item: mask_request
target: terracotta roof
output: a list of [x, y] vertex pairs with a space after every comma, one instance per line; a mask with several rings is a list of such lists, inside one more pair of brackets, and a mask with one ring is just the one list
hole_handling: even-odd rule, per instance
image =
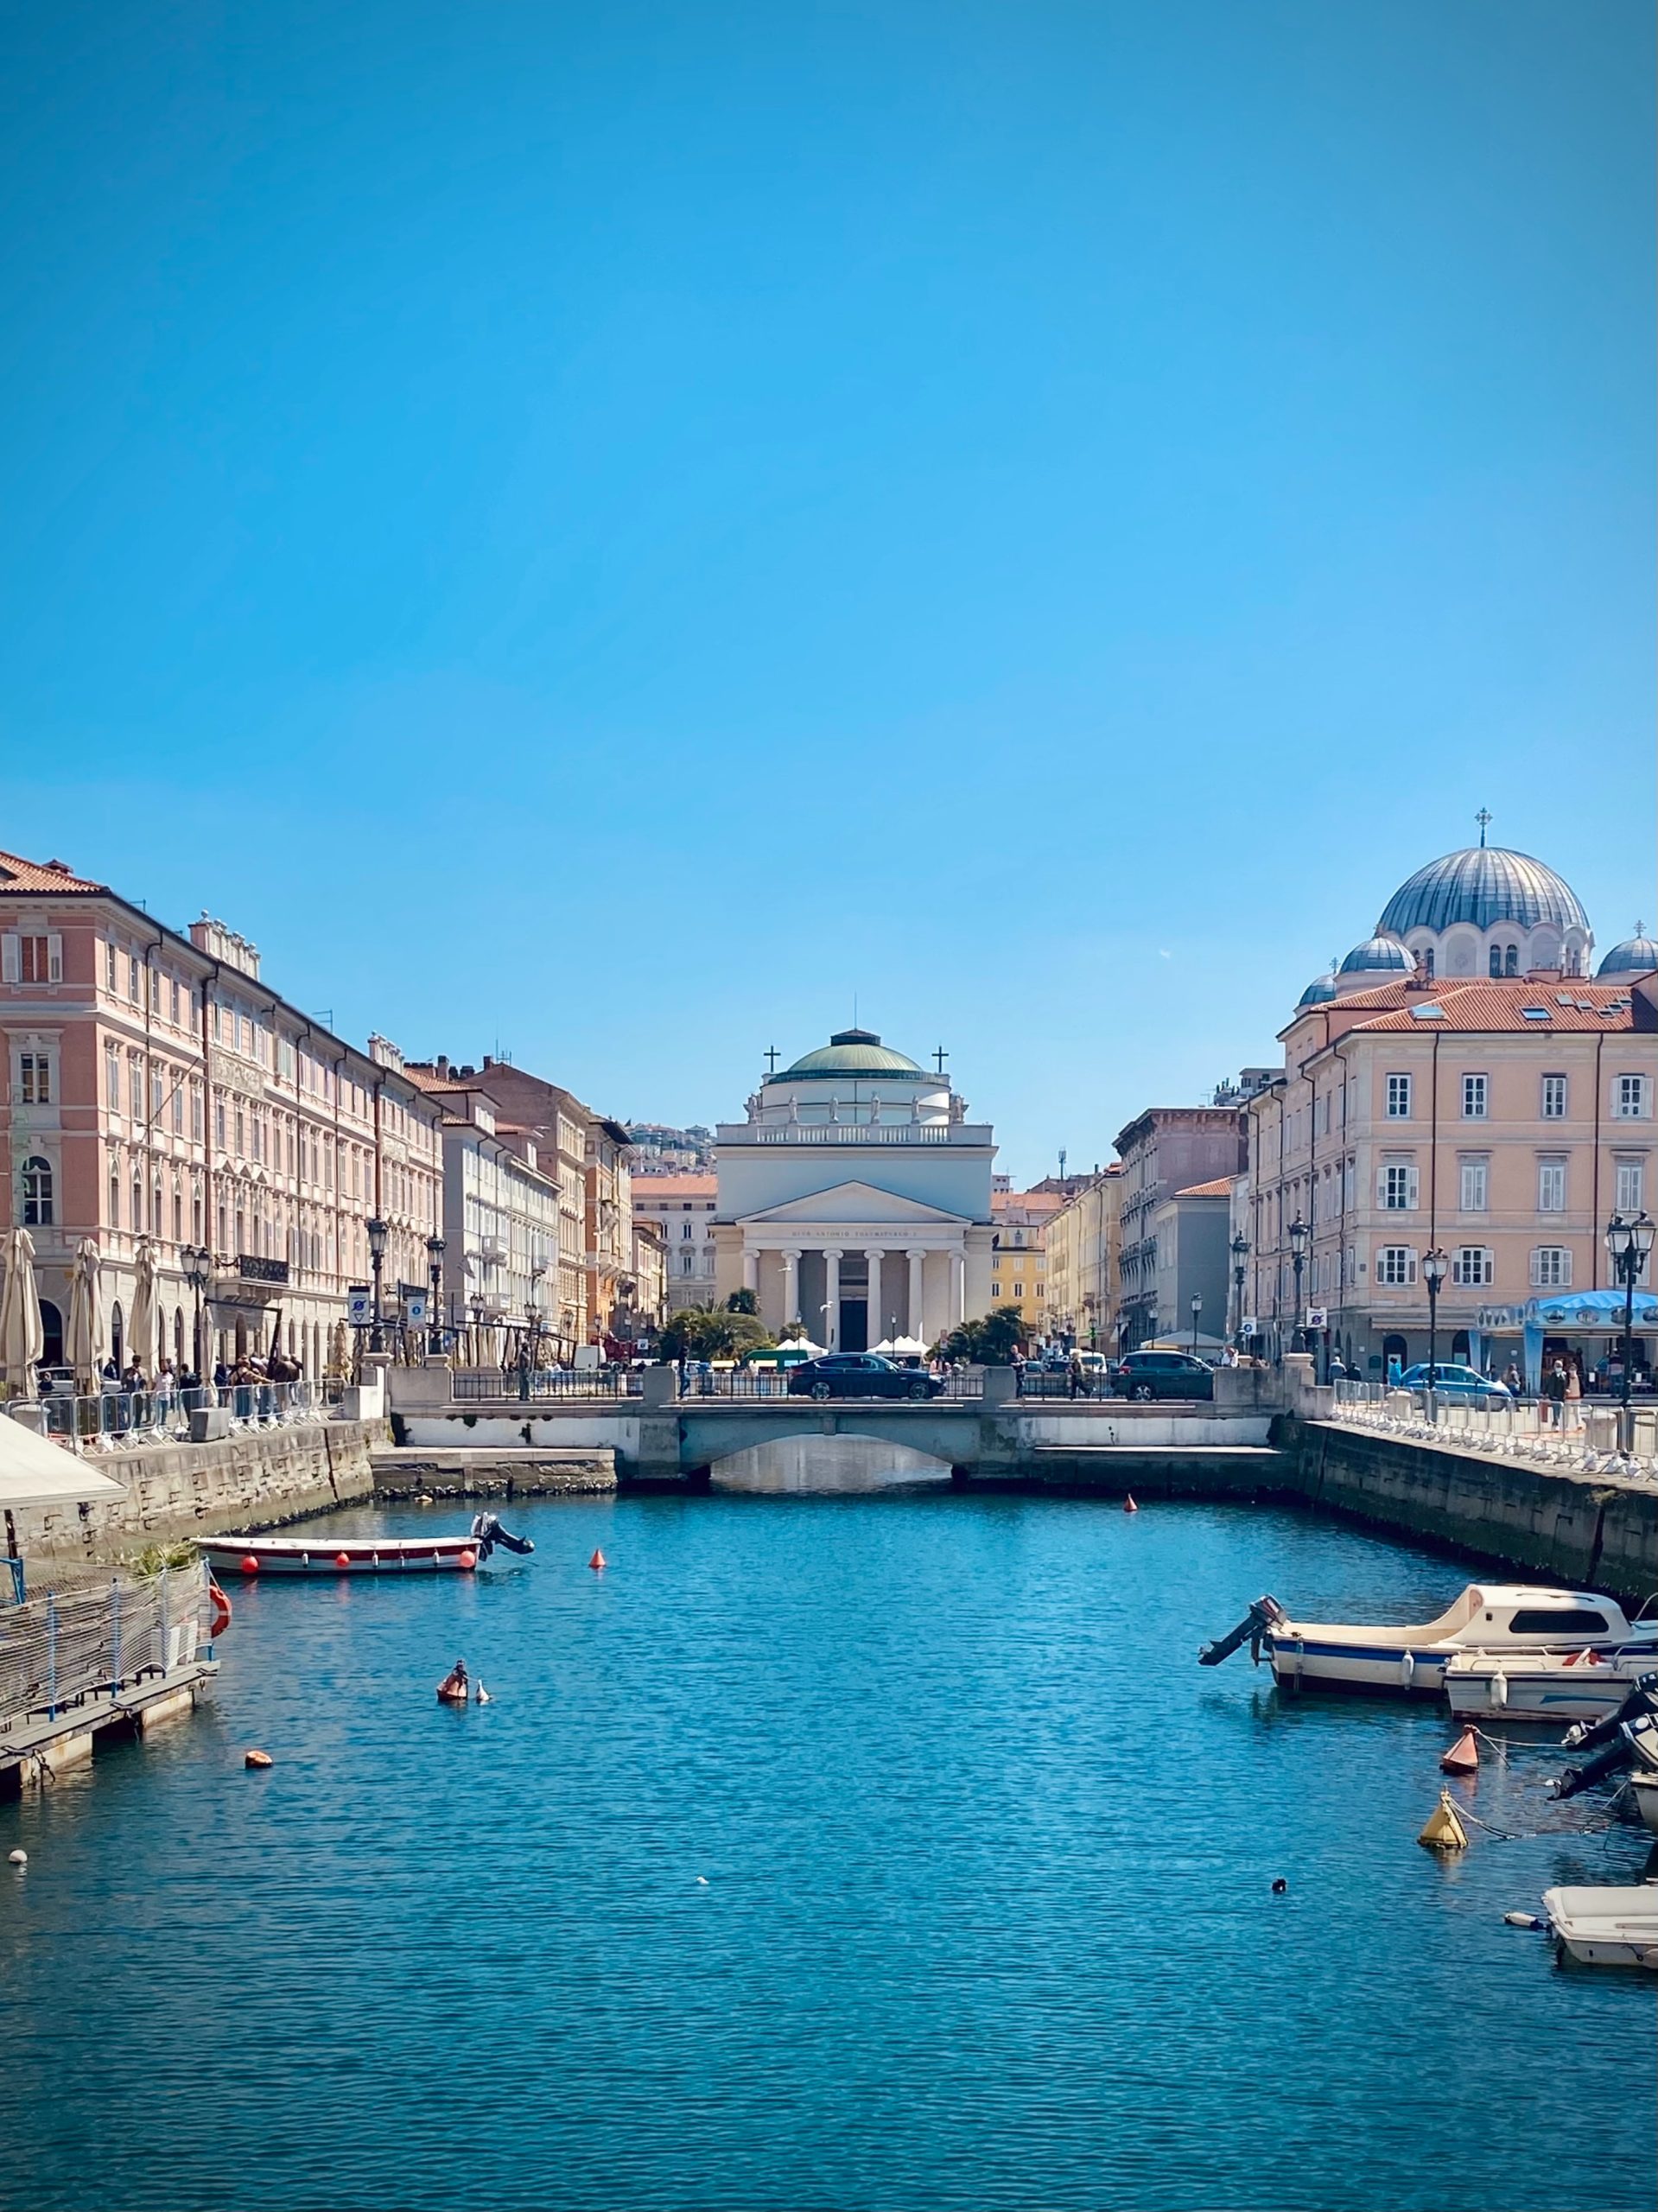
[[637, 1203], [646, 1204], [656, 1198], [714, 1198], [717, 1192], [717, 1177], [713, 1174], [657, 1174], [635, 1172], [632, 1178], [632, 1190]]
[[0, 850], [0, 891], [46, 892], [60, 893], [108, 893], [109, 886], [77, 877], [65, 862], [55, 859], [41, 864]]
[[1177, 1198], [1215, 1198], [1229, 1196], [1233, 1178], [1223, 1176], [1180, 1190], [1175, 1193]]
[[1354, 995], [1379, 1001], [1378, 1011], [1353, 1027], [1356, 1033], [1616, 1033], [1632, 1030], [1634, 1024], [1629, 989], [1614, 984], [1552, 978], [1447, 982], [1407, 993]]
[[1032, 1191], [1028, 1192], [997, 1192], [993, 1193], [992, 1201], [993, 1211], [1005, 1211], [1020, 1208], [1039, 1213], [1051, 1214], [1059, 1210], [1066, 1203], [1062, 1194], [1051, 1192]]

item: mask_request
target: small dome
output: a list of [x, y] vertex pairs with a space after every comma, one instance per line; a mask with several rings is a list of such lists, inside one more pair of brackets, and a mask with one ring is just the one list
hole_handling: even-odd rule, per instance
[[1633, 936], [1612, 947], [1602, 961], [1597, 972], [1598, 977], [1647, 973], [1658, 969], [1658, 941], [1644, 933], [1644, 924], [1637, 920]]
[[774, 1080], [839, 1076], [854, 1077], [880, 1075], [924, 1076], [924, 1071], [906, 1056], [883, 1046], [878, 1034], [857, 1027], [833, 1034], [828, 1046], [806, 1053]]
[[1410, 953], [1394, 938], [1378, 934], [1351, 950], [1341, 962], [1338, 973], [1344, 976], [1363, 974], [1409, 975], [1416, 965]]
[[1417, 871], [1390, 899], [1377, 924], [1377, 935], [1401, 938], [1416, 927], [1440, 931], [1459, 922], [1483, 931], [1505, 922], [1527, 930], [1545, 923], [1589, 934], [1588, 918], [1577, 896], [1556, 873], [1533, 857], [1504, 849], [1480, 846], [1447, 855]]
[[1317, 978], [1306, 987], [1297, 1003], [1297, 1011], [1334, 1000], [1337, 995], [1333, 976], [1326, 975]]

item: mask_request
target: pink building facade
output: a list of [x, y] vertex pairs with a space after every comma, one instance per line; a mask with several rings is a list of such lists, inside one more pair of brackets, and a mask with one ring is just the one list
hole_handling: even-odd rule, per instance
[[[206, 916], [182, 934], [168, 929], [108, 887], [76, 877], [65, 865], [0, 854], [0, 1109], [8, 1169], [0, 1221], [26, 1225], [35, 1243], [50, 1363], [60, 1351], [71, 1265], [84, 1237], [95, 1241], [102, 1258], [102, 1344], [118, 1357], [194, 1365], [280, 1344], [316, 1376], [331, 1363], [351, 1287], [372, 1281], [366, 1224], [378, 1215], [389, 1227], [383, 1274], [388, 1303], [429, 1281], [428, 1241], [441, 1222], [440, 1111], [398, 1068], [394, 1047], [364, 1052], [336, 1037], [261, 981], [257, 950]], [[129, 1340], [138, 1254], [147, 1243], [157, 1270], [160, 1315], [154, 1344]], [[212, 1257], [200, 1324], [183, 1255], [205, 1246]]]

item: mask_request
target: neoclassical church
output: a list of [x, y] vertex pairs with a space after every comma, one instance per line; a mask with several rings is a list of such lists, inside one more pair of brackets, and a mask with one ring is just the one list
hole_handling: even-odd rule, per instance
[[813, 1340], [835, 1350], [857, 1351], [903, 1336], [930, 1344], [956, 1322], [988, 1311], [991, 1279], [993, 1128], [968, 1121], [968, 1108], [943, 1071], [943, 1052], [931, 1072], [861, 1027], [843, 1030], [779, 1072], [773, 1067], [747, 1101], [746, 1121], [717, 1128], [716, 1286], [721, 1300], [744, 1286], [757, 1294], [762, 1317], [775, 1332], [799, 1320]]

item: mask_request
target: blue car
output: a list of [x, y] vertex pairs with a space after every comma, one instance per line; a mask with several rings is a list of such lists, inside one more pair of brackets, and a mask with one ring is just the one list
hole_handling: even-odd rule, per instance
[[[1433, 1364], [1433, 1387], [1436, 1395], [1482, 1401], [1501, 1404], [1511, 1403], [1513, 1395], [1503, 1382], [1483, 1376], [1466, 1364], [1441, 1363]], [[1398, 1387], [1425, 1391], [1429, 1386], [1429, 1363], [1420, 1363], [1407, 1370], [1400, 1376]]]

